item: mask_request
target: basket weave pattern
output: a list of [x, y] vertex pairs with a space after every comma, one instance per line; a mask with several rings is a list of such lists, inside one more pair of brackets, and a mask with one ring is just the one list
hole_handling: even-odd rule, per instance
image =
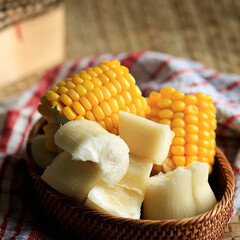
[[127, 218], [116, 217], [106, 214], [101, 213], [80, 205], [76, 202], [62, 195], [54, 190], [41, 180], [41, 173], [34, 162], [31, 156], [31, 142], [33, 138], [41, 129], [45, 119], [41, 119], [35, 125], [30, 134], [27, 146], [27, 156], [26, 161], [30, 177], [32, 180], [34, 190], [38, 197], [40, 204], [49, 218], [57, 225], [69, 234], [72, 238], [81, 239], [209, 239], [220, 239], [229, 220], [232, 209], [235, 184], [234, 179], [234, 174], [228, 161], [222, 152], [217, 147], [216, 152], [216, 162], [214, 166], [214, 170], [209, 179], [210, 183], [219, 202], [213, 209], [205, 213], [192, 218], [176, 220], [138, 220]]

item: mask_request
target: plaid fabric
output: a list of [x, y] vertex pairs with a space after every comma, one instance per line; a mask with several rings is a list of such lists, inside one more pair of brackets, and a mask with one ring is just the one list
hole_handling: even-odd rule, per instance
[[42, 215], [41, 211], [38, 207], [30, 190], [29, 181], [24, 160], [24, 156], [25, 146], [29, 131], [33, 125], [40, 116], [36, 109], [39, 103], [40, 97], [50, 86], [83, 69], [97, 64], [104, 59], [119, 59], [124, 65], [128, 67], [145, 95], [148, 95], [153, 89], [158, 90], [163, 87], [168, 86], [172, 86], [187, 93], [204, 92], [212, 95], [217, 108], [217, 118], [218, 122], [217, 135], [217, 145], [221, 148], [228, 158], [232, 165], [236, 176], [236, 189], [233, 213], [232, 217], [240, 206], [240, 153], [239, 149], [240, 131], [240, 76], [232, 74], [228, 74], [214, 71], [201, 64], [196, 62], [159, 53], [147, 51], [130, 54], [122, 53], [114, 55], [108, 54], [71, 61], [55, 67], [44, 74], [35, 85], [20, 95], [2, 102], [0, 106], [0, 220], [0, 239], [62, 239], [62, 234], [48, 222], [46, 216]]

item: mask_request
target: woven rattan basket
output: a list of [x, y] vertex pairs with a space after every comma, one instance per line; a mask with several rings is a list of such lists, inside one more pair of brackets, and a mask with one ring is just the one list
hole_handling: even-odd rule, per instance
[[69, 235], [71, 239], [162, 239], [220, 239], [229, 220], [232, 209], [235, 183], [232, 169], [228, 161], [222, 152], [217, 147], [216, 152], [216, 159], [213, 171], [209, 180], [215, 194], [219, 203], [210, 211], [192, 218], [176, 220], [139, 220], [116, 217], [98, 212], [81, 205], [57, 192], [41, 180], [41, 172], [33, 161], [31, 154], [31, 142], [35, 135], [40, 133], [45, 119], [40, 119], [35, 125], [31, 131], [27, 145], [27, 156], [26, 161], [30, 177], [35, 191], [40, 204], [49, 218]]

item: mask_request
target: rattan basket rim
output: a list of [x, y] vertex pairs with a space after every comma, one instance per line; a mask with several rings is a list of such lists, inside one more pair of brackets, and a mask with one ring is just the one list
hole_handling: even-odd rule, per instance
[[232, 201], [234, 196], [235, 182], [234, 174], [231, 166], [223, 152], [216, 146], [216, 157], [224, 167], [225, 173], [227, 180], [226, 188], [224, 194], [219, 202], [215, 206], [214, 208], [209, 211], [194, 217], [186, 218], [182, 219], [160, 220], [155, 220], [137, 219], [118, 217], [96, 211], [89, 208], [59, 193], [53, 189], [48, 185], [41, 179], [40, 171], [34, 161], [31, 155], [31, 142], [34, 137], [39, 131], [43, 125], [46, 120], [44, 118], [40, 118], [33, 127], [29, 135], [27, 143], [27, 148], [26, 161], [30, 177], [39, 182], [50, 195], [56, 199], [63, 202], [66, 208], [73, 209], [78, 209], [85, 214], [90, 214], [93, 216], [100, 217], [103, 221], [105, 220], [109, 221], [110, 220], [117, 221], [118, 224], [124, 223], [144, 225], [152, 226], [151, 225], [161, 224], [161, 226], [173, 224], [176, 226], [181, 225], [190, 224], [203, 221], [205, 219], [210, 219], [216, 215], [229, 204], [230, 201]]

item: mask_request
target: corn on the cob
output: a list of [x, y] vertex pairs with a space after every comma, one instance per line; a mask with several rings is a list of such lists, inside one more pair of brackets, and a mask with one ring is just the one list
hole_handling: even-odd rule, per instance
[[[134, 78], [126, 67], [121, 65], [118, 60], [109, 61], [107, 60], [102, 62], [97, 66], [81, 71], [77, 74], [74, 74], [72, 77], [60, 82], [45, 93], [38, 108], [39, 112], [44, 116], [46, 116], [48, 123], [55, 122], [56, 114], [54, 116], [50, 116], [53, 109], [58, 111], [58, 112], [63, 118], [60, 122], [65, 120], [80, 120], [85, 119], [97, 121], [101, 125], [108, 131], [117, 135], [118, 131], [119, 112], [120, 110], [125, 111], [144, 117], [149, 110], [146, 99], [142, 95], [141, 91], [136, 84]], [[54, 152], [56, 150], [52, 141], [53, 137], [49, 137], [49, 150]], [[48, 127], [45, 127], [45, 134], [48, 135]]]
[[214, 106], [212, 97], [203, 93], [197, 93], [194, 95], [185, 95], [182, 91], [177, 91], [171, 87], [165, 87], [158, 92], [152, 91], [147, 99], [148, 104], [150, 107], [150, 113], [146, 115], [147, 118], [156, 122], [163, 124], [168, 124], [175, 135], [170, 148], [168, 161], [164, 163], [163, 167], [168, 170], [172, 170], [178, 166], [184, 166], [196, 161], [209, 163], [210, 173], [214, 164], [215, 148], [216, 110]]

